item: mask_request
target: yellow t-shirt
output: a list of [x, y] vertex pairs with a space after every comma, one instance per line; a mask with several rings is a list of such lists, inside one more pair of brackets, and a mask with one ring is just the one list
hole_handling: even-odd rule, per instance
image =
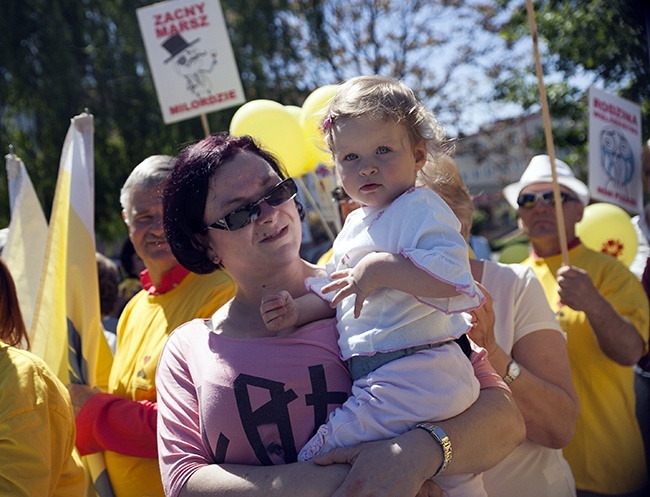
[[[580, 402], [581, 408], [573, 440], [562, 450], [574, 474], [577, 489], [606, 494], [623, 494], [639, 490], [645, 481], [646, 469], [643, 443], [635, 412], [634, 371], [632, 367], [619, 365], [604, 354], [584, 313], [565, 306], [559, 307], [558, 285], [555, 276], [561, 265], [561, 255], [547, 258], [528, 258], [522, 263], [531, 267], [543, 285], [548, 301], [567, 337], [567, 345], [574, 383]], [[648, 339], [649, 314], [648, 301], [639, 280], [623, 264], [611, 256], [589, 250], [581, 244], [569, 251], [570, 265], [586, 270], [596, 287], [620, 314], [632, 323], [646, 343]]]
[[[117, 328], [117, 348], [110, 375], [108, 392], [136, 401], [146, 400], [156, 402], [155, 373], [160, 354], [169, 334], [180, 325], [197, 317], [209, 317], [235, 294], [236, 286], [231, 277], [224, 271], [217, 271], [208, 275], [189, 274], [173, 289], [161, 295], [151, 295], [143, 289], [129, 301], [120, 317]], [[116, 497], [160, 497], [164, 496], [157, 459], [137, 458], [105, 450], [106, 467]]]
[[45, 363], [35, 355], [0, 342], [0, 495], [16, 497], [83, 497], [85, 492], [84, 471], [74, 449], [75, 437], [74, 415], [67, 390]]

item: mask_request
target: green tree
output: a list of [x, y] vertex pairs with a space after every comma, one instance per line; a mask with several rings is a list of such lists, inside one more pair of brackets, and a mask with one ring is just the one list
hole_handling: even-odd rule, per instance
[[332, 73], [336, 82], [361, 74], [378, 74], [404, 80], [429, 106], [436, 114], [441, 122], [461, 129], [468, 124], [465, 110], [479, 103], [486, 94], [481, 90], [488, 74], [493, 74], [495, 62], [494, 55], [503, 44], [492, 27], [497, 12], [491, 0], [469, 2], [461, 0], [331, 0], [323, 4], [322, 15], [323, 30], [310, 36], [306, 50], [317, 56], [313, 66], [317, 74]]
[[[95, 223], [98, 239], [111, 243], [127, 234], [120, 217], [119, 190], [133, 166], [149, 155], [157, 153], [174, 154], [180, 146], [204, 135], [199, 118], [168, 125], [163, 123], [137, 21], [135, 9], [155, 2], [138, 0], [3, 0], [0, 24], [0, 145], [13, 145], [26, 164], [47, 216], [51, 207], [61, 149], [70, 118], [87, 108], [95, 117]], [[305, 97], [319, 86], [334, 83], [357, 74], [377, 73], [405, 79], [440, 117], [441, 122], [463, 128], [463, 110], [480, 101], [480, 81], [486, 73], [494, 74], [495, 64], [489, 53], [501, 42], [494, 36], [497, 11], [492, 0], [277, 0], [222, 0], [221, 2], [247, 99], [267, 98], [286, 104], [301, 105]], [[232, 108], [207, 116], [211, 131], [226, 130], [236, 109]], [[0, 227], [9, 221], [8, 203], [0, 200]], [[0, 167], [0, 197], [7, 198], [5, 169]]]
[[[649, 44], [650, 7], [646, 0], [539, 0], [534, 2], [546, 87], [554, 130], [553, 135], [556, 146], [566, 151], [564, 157], [571, 163], [582, 166], [582, 175], [586, 173], [587, 158], [588, 88], [593, 85], [641, 105], [643, 137], [650, 138], [650, 69]], [[502, 77], [497, 79], [497, 98], [517, 102], [530, 112], [539, 109], [539, 93], [533, 63], [532, 48], [525, 3], [520, 0], [499, 0], [501, 7], [510, 9], [510, 16], [498, 28], [506, 40], [512, 56], [504, 60], [500, 68]], [[533, 145], [541, 151], [545, 149], [543, 137], [536, 137]]]
[[[86, 109], [95, 116], [95, 219], [98, 238], [109, 243], [127, 234], [120, 217], [119, 192], [122, 184], [133, 166], [149, 155], [157, 153], [174, 154], [181, 145], [204, 136], [199, 118], [168, 125], [163, 123], [141, 37], [135, 9], [154, 2], [121, 0], [54, 0], [3, 0], [0, 19], [0, 142], [5, 148], [12, 143], [16, 153], [24, 160], [47, 216], [51, 207], [58, 170], [61, 149], [70, 118]], [[296, 9], [310, 11], [317, 22], [320, 2], [316, 0], [299, 2], [256, 0], [224, 0], [222, 4], [247, 98], [268, 98], [298, 105], [311, 89], [295, 85], [306, 55], [298, 53], [293, 47], [296, 28], [294, 21]], [[207, 116], [212, 131], [226, 130], [235, 108]], [[0, 204], [0, 227], [9, 222], [8, 202], [3, 200]], [[5, 169], [0, 167], [0, 197], [8, 199]]]

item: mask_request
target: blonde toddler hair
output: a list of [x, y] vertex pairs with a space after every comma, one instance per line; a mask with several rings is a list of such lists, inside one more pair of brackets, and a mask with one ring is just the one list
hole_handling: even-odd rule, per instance
[[375, 119], [394, 122], [402, 125], [406, 128], [412, 147], [424, 140], [427, 150], [427, 162], [435, 162], [438, 157], [450, 153], [452, 148], [450, 140], [446, 139], [444, 126], [439, 124], [434, 114], [418, 100], [413, 90], [400, 81], [381, 76], [359, 76], [350, 79], [340, 85], [340, 88], [330, 102], [327, 114], [321, 125], [328, 148], [334, 152], [333, 126], [339, 118], [349, 118], [368, 117]]

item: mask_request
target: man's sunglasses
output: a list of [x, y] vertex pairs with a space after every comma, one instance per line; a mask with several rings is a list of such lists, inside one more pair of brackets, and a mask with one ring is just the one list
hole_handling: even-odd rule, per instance
[[294, 198], [297, 193], [297, 186], [292, 178], [287, 178], [272, 188], [267, 194], [256, 201], [240, 207], [213, 223], [205, 227], [206, 230], [211, 229], [216, 229], [234, 231], [241, 229], [257, 219], [261, 211], [260, 204], [265, 202], [272, 207], [277, 207]]
[[[530, 193], [524, 193], [519, 195], [517, 199], [517, 203], [520, 207], [529, 208], [534, 207], [540, 198], [544, 204], [552, 206], [555, 205], [555, 199], [553, 191], [546, 191], [548, 192]], [[561, 203], [563, 204], [569, 201], [577, 201], [577, 198], [565, 192], [560, 192]]]

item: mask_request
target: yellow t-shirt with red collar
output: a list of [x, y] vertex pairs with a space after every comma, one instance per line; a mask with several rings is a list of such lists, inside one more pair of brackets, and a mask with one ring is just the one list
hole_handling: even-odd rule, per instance
[[[236, 285], [226, 271], [219, 271], [206, 275], [191, 274], [179, 266], [172, 270], [177, 277], [170, 290], [158, 294], [145, 283], [144, 288], [129, 301], [120, 317], [117, 328], [117, 348], [109, 380], [109, 392], [131, 400], [156, 402], [155, 374], [160, 354], [169, 334], [180, 325], [195, 318], [207, 318], [235, 295]], [[104, 452], [107, 470], [116, 497], [164, 497], [157, 459], [126, 456], [108, 450]]]
[[[594, 332], [584, 312], [559, 305], [558, 286], [555, 276], [561, 265], [561, 255], [544, 258], [529, 257], [522, 263], [531, 267], [541, 282], [550, 305], [567, 336], [567, 345], [574, 383], [580, 402], [581, 408], [573, 440], [562, 450], [574, 474], [577, 489], [607, 494], [622, 494], [636, 491], [642, 487], [646, 478], [645, 454], [640, 431], [635, 414], [634, 372], [631, 366], [622, 366], [606, 356], [599, 346]], [[570, 265], [586, 270], [597, 289], [610, 302], [617, 312], [633, 324], [646, 343], [648, 339], [649, 319], [648, 301], [640, 283], [625, 265], [609, 255], [595, 252], [580, 244], [568, 250]]]

